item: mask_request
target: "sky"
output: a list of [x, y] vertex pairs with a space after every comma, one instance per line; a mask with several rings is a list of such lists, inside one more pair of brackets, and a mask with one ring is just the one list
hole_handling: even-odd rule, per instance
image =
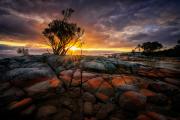
[[157, 41], [161, 43], [166, 47], [171, 47], [175, 45], [178, 39], [180, 39], [180, 0], [0, 0], [0, 52], [3, 53], [11, 51], [15, 51], [19, 47], [25, 47], [37, 50], [46, 49], [47, 47], [47, 40], [42, 34], [43, 29], [47, 27], [48, 23], [55, 19], [62, 19], [61, 11], [67, 8], [71, 8], [75, 10], [71, 18], [71, 22], [77, 23], [79, 26], [85, 30], [85, 34], [83, 38], [85, 44], [84, 44], [83, 48], [88, 50], [92, 50], [121, 51], [130, 51], [138, 44], [149, 41]]

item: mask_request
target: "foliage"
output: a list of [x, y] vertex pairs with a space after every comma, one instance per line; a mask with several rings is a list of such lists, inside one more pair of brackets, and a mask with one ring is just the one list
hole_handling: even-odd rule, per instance
[[147, 53], [151, 53], [161, 49], [162, 47], [163, 49], [163, 45], [161, 43], [154, 41], [156, 42], [146, 42], [141, 45], [141, 47], [143, 50], [143, 52]]
[[69, 20], [71, 16], [74, 11], [74, 10], [70, 8], [62, 11], [63, 18], [62, 20], [58, 19], [54, 20], [48, 24], [48, 27], [44, 29], [43, 34], [49, 41], [49, 42], [54, 54], [59, 55], [66, 55], [67, 51], [73, 46], [79, 43], [80, 41], [80, 39], [84, 33], [84, 32], [81, 28], [77, 26], [77, 24], [69, 22]]
[[29, 50], [28, 49], [23, 47], [24, 48], [18, 48], [17, 51], [18, 54], [27, 55], [29, 55]]

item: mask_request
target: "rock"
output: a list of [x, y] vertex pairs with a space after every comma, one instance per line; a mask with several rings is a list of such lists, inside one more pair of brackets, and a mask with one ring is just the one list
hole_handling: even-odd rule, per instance
[[10, 89], [10, 83], [6, 83], [8, 82], [4, 83], [1, 83], [0, 86], [0, 92], [8, 89], [9, 87]]
[[98, 120], [94, 117], [92, 117], [88, 118], [90, 117], [85, 117], [84, 120]]
[[[82, 73], [82, 77], [83, 81], [87, 81], [88, 80], [96, 77], [97, 75], [93, 73], [83, 71]], [[74, 80], [79, 79], [81, 78], [81, 74], [80, 69], [77, 69], [74, 74], [73, 77]]]
[[151, 118], [143, 114], [139, 115], [136, 119], [137, 120], [153, 120]]
[[154, 95], [152, 96], [148, 96], [147, 98], [147, 102], [152, 103], [158, 105], [167, 105], [168, 103], [168, 98], [164, 95], [159, 93], [159, 94]]
[[21, 115], [26, 116], [30, 115], [35, 111], [36, 107], [35, 105], [32, 105], [30, 106], [21, 112]]
[[88, 92], [85, 92], [83, 95], [83, 100], [88, 102], [95, 103], [96, 101], [96, 99], [94, 95]]
[[84, 105], [84, 113], [87, 115], [92, 115], [93, 113], [93, 106], [91, 102], [85, 102]]
[[121, 107], [126, 110], [133, 111], [137, 111], [145, 109], [146, 101], [146, 96], [143, 95], [137, 92], [133, 91], [128, 91], [124, 93], [119, 97], [119, 103], [120, 107]]
[[151, 78], [175, 78], [179, 77], [179, 72], [178, 71], [170, 70], [171, 69], [158, 68], [144, 67], [140, 67], [138, 70], [138, 74], [144, 76]]
[[38, 82], [40, 81], [44, 81], [49, 79], [50, 78], [54, 77], [55, 75], [51, 69], [49, 68], [40, 68], [34, 67], [36, 68], [18, 68], [8, 71], [6, 75], [6, 79], [9, 80], [13, 81], [16, 85], [24, 87]]
[[56, 113], [57, 112], [57, 108], [55, 106], [49, 105], [45, 105], [47, 106], [43, 106], [38, 109], [37, 113], [37, 117], [40, 118], [44, 118]]
[[103, 65], [105, 65], [106, 71], [106, 72], [111, 73], [115, 73], [117, 68], [116, 67], [115, 65], [110, 62], [107, 62]]
[[172, 99], [172, 106], [173, 110], [180, 112], [180, 93], [178, 94], [173, 96]]
[[164, 116], [155, 112], [147, 112], [146, 115], [147, 116], [151, 118], [153, 120], [166, 120], [168, 119]]
[[113, 96], [114, 94], [114, 89], [110, 83], [105, 81], [103, 82], [101, 83], [103, 84], [101, 84], [96, 92], [99, 92], [104, 94], [108, 96]]
[[117, 92], [124, 93], [122, 92], [131, 91], [139, 91], [139, 88], [137, 86], [133, 85], [124, 85], [122, 86], [117, 88]]
[[55, 69], [56, 73], [57, 74], [58, 74], [65, 70], [65, 68], [61, 66], [60, 66]]
[[95, 95], [100, 101], [105, 102], [109, 101], [110, 97], [109, 96], [104, 94], [105, 93], [98, 92], [96, 93], [95, 94]]
[[93, 78], [89, 80], [85, 83], [83, 84], [83, 88], [87, 90], [87, 91], [94, 92], [99, 88], [103, 81], [103, 78], [101, 77], [95, 77], [97, 78]]
[[142, 89], [141, 88], [140, 93], [147, 97], [154, 96], [156, 95], [156, 93], [147, 89]]
[[153, 91], [160, 93], [162, 93], [169, 96], [169, 95], [172, 96], [178, 92], [179, 91], [178, 87], [177, 87], [173, 85], [162, 82], [153, 82], [149, 84], [148, 88]]
[[91, 70], [98, 71], [102, 72], [107, 71], [103, 63], [98, 61], [92, 61], [88, 62], [84, 62], [83, 65], [84, 69]]
[[123, 80], [121, 76], [116, 76], [118, 77], [113, 77], [112, 80], [112, 85], [115, 87], [119, 87], [126, 84], [124, 80], [124, 78]]
[[68, 86], [70, 83], [70, 82], [73, 78], [72, 79], [73, 75], [73, 72], [75, 71], [71, 70], [65, 70], [61, 72], [59, 76], [60, 78], [60, 80], [61, 78], [63, 82]]
[[120, 119], [115, 117], [111, 117], [110, 120], [120, 120]]
[[72, 116], [72, 111], [71, 111], [68, 109], [65, 108], [60, 111], [58, 111], [58, 113], [54, 115], [54, 120], [71, 120]]
[[108, 115], [110, 113], [114, 110], [114, 105], [110, 103], [106, 103], [108, 104], [103, 104], [97, 113], [96, 116], [98, 119], [105, 119]]
[[56, 88], [61, 87], [62, 84], [60, 80], [56, 79], [51, 79], [53, 80], [49, 80], [37, 83], [36, 84], [31, 86], [27, 88], [26, 89], [27, 92], [32, 95], [33, 94], [44, 92], [46, 92], [51, 89], [55, 89]]
[[164, 81], [168, 83], [172, 84], [176, 86], [180, 86], [180, 81], [177, 79], [169, 78], [165, 78]]
[[10, 110], [19, 109], [25, 107], [31, 103], [32, 101], [32, 99], [30, 98], [26, 98], [22, 100], [11, 104], [8, 108]]
[[2, 93], [0, 96], [0, 104], [3, 104], [1, 105], [17, 100], [19, 100], [19, 98], [22, 98], [25, 94], [23, 91], [17, 88], [13, 87], [10, 88]]

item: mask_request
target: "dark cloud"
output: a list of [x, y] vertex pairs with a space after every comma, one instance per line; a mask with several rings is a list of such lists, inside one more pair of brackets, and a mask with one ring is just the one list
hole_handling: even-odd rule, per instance
[[41, 32], [48, 22], [53, 19], [62, 17], [61, 14], [61, 10], [70, 7], [76, 11], [72, 18], [76, 22], [84, 28], [86, 32], [86, 42], [89, 47], [95, 46], [104, 47], [121, 47], [125, 46], [130, 47], [134, 45], [134, 43], [149, 41], [159, 41], [168, 45], [176, 43], [176, 39], [179, 39], [180, 35], [180, 13], [180, 0], [0, 0], [0, 41], [6, 38], [22, 40], [34, 40], [42, 38]]
[[16, 47], [5, 45], [1, 45], [0, 43], [0, 51], [3, 50], [16, 50], [18, 48]]

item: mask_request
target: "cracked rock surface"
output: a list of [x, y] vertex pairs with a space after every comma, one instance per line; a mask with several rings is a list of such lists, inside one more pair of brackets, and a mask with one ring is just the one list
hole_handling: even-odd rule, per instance
[[148, 66], [143, 66], [139, 64], [130, 63], [117, 59], [113, 58], [82, 56], [83, 57], [75, 56], [38, 55], [32, 56], [24, 56], [0, 59], [0, 73], [1, 77], [0, 84], [0, 119], [3, 120], [176, 120], [180, 119], [180, 87], [179, 89], [180, 81], [180, 72], [161, 68], [152, 68]]

